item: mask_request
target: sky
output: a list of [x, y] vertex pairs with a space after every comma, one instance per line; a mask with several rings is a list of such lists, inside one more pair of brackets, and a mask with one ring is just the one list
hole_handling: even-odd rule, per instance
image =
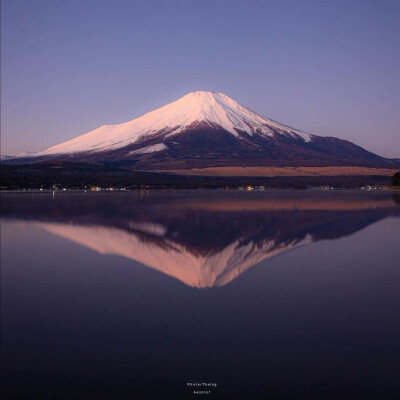
[[218, 1], [84, 0], [1, 0], [1, 154], [13, 155], [23, 151], [38, 151], [77, 136], [102, 125], [126, 122], [195, 90], [219, 91], [266, 117], [313, 134], [343, 138], [385, 157], [400, 157], [400, 0], [373, 0]]

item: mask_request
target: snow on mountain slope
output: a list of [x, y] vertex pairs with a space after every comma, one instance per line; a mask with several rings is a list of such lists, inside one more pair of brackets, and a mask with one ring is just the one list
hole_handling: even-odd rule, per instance
[[[291, 128], [263, 117], [241, 105], [229, 97], [219, 92], [210, 92], [198, 91], [190, 93], [175, 101], [128, 122], [115, 125], [104, 125], [87, 133], [29, 156], [36, 157], [60, 154], [71, 154], [85, 152], [97, 152], [118, 149], [137, 142], [142, 139], [161, 132], [165, 133], [167, 137], [177, 134], [193, 124], [200, 123], [207, 123], [218, 126], [229, 132], [236, 137], [239, 137], [239, 131], [252, 135], [256, 133], [271, 137], [277, 133], [307, 142], [314, 136]], [[158, 147], [152, 147], [142, 152], [152, 152], [165, 150], [160, 143]]]
[[163, 143], [159, 143], [154, 145], [149, 146], [133, 151], [132, 151], [127, 155], [136, 154], [144, 154], [162, 151], [166, 150], [168, 148]]

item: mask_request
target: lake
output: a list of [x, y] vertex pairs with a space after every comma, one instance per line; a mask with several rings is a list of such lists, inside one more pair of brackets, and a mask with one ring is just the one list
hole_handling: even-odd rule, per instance
[[400, 399], [400, 245], [400, 194], [383, 191], [138, 191], [134, 192], [51, 192], [1, 193], [1, 229], [2, 385], [5, 398], [38, 399], [188, 399], [194, 398], [236, 399], [348, 399]]

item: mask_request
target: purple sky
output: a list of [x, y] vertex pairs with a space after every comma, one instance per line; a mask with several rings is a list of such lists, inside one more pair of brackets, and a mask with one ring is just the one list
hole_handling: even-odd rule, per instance
[[15, 154], [24, 150], [36, 151], [69, 139], [104, 124], [125, 122], [174, 100], [191, 91], [198, 90], [220, 91], [265, 116], [286, 124], [318, 135], [345, 138], [383, 156], [400, 158], [400, 1], [368, 0], [223, 1], [45, 0], [2, 0], [1, 19], [1, 154]]

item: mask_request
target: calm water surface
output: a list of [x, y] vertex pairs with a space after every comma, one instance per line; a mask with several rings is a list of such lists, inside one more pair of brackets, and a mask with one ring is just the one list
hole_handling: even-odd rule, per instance
[[[400, 393], [400, 278], [400, 196], [387, 192], [170, 192], [69, 193], [1, 193], [2, 387], [5, 398], [38, 399], [187, 399], [196, 398], [235, 399], [344, 399], [400, 399]], [[216, 383], [217, 387], [188, 387], [187, 383]], [[192, 394], [195, 389], [211, 394]]]

